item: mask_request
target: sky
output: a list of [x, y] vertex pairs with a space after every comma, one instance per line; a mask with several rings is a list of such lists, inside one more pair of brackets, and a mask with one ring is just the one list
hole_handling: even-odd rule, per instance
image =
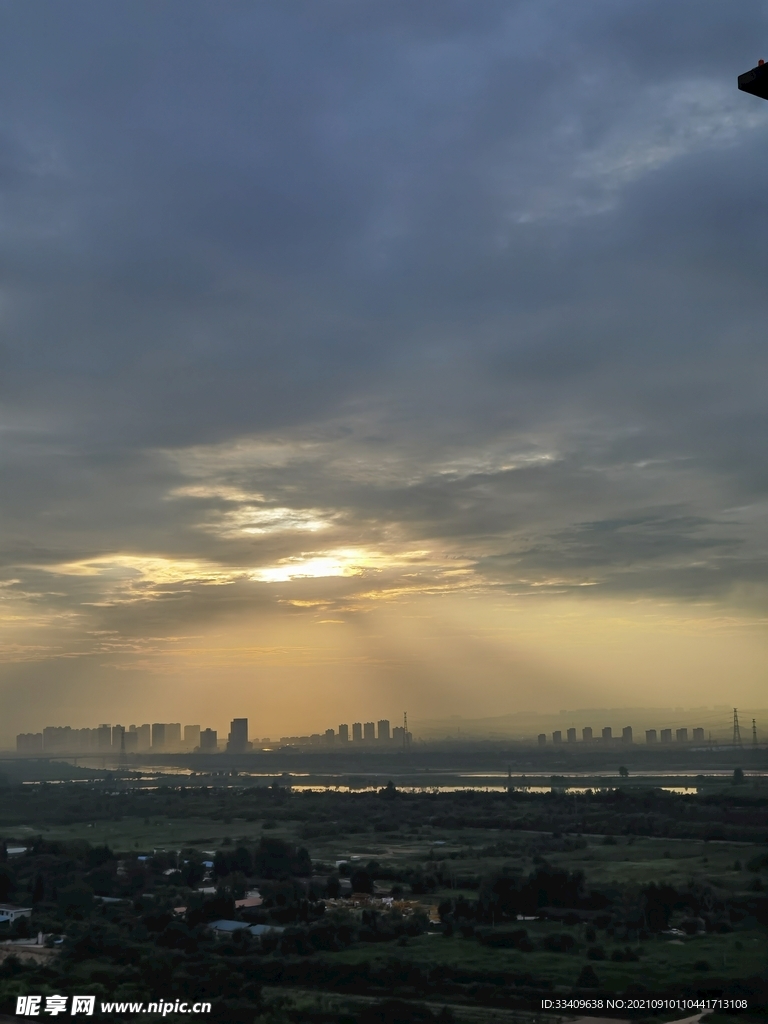
[[736, 90], [736, 77], [768, 55], [768, 4], [762, 0], [580, 0], [342, 0], [69, 2], [2, 0], [0, 25], [0, 741], [51, 724], [195, 722], [225, 731], [232, 716], [249, 716], [252, 736], [307, 733], [350, 721], [477, 717], [581, 707], [765, 705], [768, 466], [766, 235], [768, 231], [768, 103]]

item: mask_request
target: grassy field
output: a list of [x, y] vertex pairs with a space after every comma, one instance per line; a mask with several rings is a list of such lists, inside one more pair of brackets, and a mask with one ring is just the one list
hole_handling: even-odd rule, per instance
[[[670, 985], [692, 982], [700, 985], [708, 974], [722, 979], [760, 973], [768, 962], [768, 943], [763, 933], [756, 930], [746, 930], [724, 935], [705, 935], [684, 939], [663, 938], [632, 946], [640, 951], [639, 962], [587, 961], [586, 949], [593, 944], [586, 941], [580, 928], [568, 929], [577, 941], [574, 950], [566, 955], [535, 951], [527, 953], [512, 949], [493, 949], [481, 945], [473, 939], [447, 938], [438, 933], [422, 935], [396, 947], [369, 945], [322, 956], [330, 962], [353, 963], [368, 962], [386, 964], [392, 961], [428, 967], [443, 964], [470, 970], [518, 975], [531, 972], [555, 985], [573, 986], [584, 963], [591, 962], [604, 988], [613, 991], [624, 989], [628, 984], [640, 982], [649, 990], [661, 991]], [[525, 922], [532, 940], [540, 940], [549, 932], [563, 930], [550, 922]], [[602, 943], [609, 957], [613, 948], [622, 948], [626, 943]], [[694, 965], [706, 960], [710, 969], [703, 971]]]
[[338, 834], [305, 838], [303, 822], [236, 819], [224, 823], [221, 819], [199, 817], [191, 818], [126, 818], [116, 821], [85, 822], [50, 826], [40, 821], [12, 828], [12, 835], [20, 840], [38, 835], [50, 840], [84, 839], [95, 845], [105, 843], [118, 852], [187, 848], [215, 850], [227, 840], [257, 842], [267, 823], [267, 834], [306, 846], [313, 861], [331, 865], [343, 859], [365, 863], [374, 859], [383, 867], [402, 868], [415, 862], [436, 866], [455, 880], [452, 886], [437, 893], [436, 898], [462, 892], [461, 879], [509, 865], [523, 872], [530, 871], [543, 855], [554, 866], [583, 871], [588, 883], [624, 885], [628, 883], [641, 884], [652, 881], [683, 885], [693, 878], [730, 891], [740, 891], [754, 879], [745, 866], [756, 848], [751, 844], [629, 837], [607, 846], [600, 838], [583, 836], [581, 848], [560, 851], [549, 835], [519, 832], [502, 834], [496, 829], [447, 830], [422, 827], [417, 834], [396, 833], [351, 835]]
[[[270, 1020], [269, 1010], [279, 1007], [289, 1008], [300, 1014], [350, 1014], [365, 1006], [378, 1002], [377, 997], [342, 995], [311, 990], [293, 989], [288, 993], [283, 989], [264, 987], [264, 1000], [268, 1009], [262, 1019]], [[445, 1006], [449, 1008], [455, 1024], [560, 1024], [560, 1017], [478, 1006], [470, 1006], [447, 1001], [432, 1001], [430, 1005], [433, 1012]]]

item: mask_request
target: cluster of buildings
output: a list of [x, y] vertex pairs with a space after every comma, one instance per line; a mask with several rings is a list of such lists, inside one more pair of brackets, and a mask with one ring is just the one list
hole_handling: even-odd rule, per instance
[[405, 726], [396, 726], [390, 729], [390, 721], [385, 719], [377, 722], [353, 723], [351, 736], [348, 724], [339, 724], [337, 733], [331, 727], [323, 733], [300, 736], [285, 736], [280, 738], [280, 745], [285, 746], [302, 746], [347, 744], [351, 742], [355, 744], [384, 745], [399, 747], [410, 746], [412, 735]]
[[[158, 723], [128, 726], [103, 724], [95, 728], [72, 728], [68, 726], [48, 726], [42, 732], [18, 734], [16, 740], [17, 753], [27, 755], [44, 754], [107, 754], [215, 752], [244, 753], [257, 746], [270, 746], [269, 737], [249, 741], [248, 718], [232, 719], [227, 741], [220, 741], [216, 730], [177, 723]], [[410, 746], [412, 735], [405, 726], [390, 727], [390, 720], [383, 719], [377, 722], [353, 723], [351, 730], [348, 724], [340, 724], [337, 732], [330, 728], [322, 734], [280, 737], [280, 746], [305, 746], [341, 744], [382, 745], [393, 747]]]
[[[632, 726], [625, 726], [622, 731], [622, 735], [614, 737], [611, 727], [604, 727], [600, 737], [594, 736], [591, 726], [583, 728], [581, 743], [630, 744], [634, 743]], [[675, 730], [674, 740], [678, 743], [703, 743], [705, 739], [703, 728], [693, 728], [690, 740], [688, 728], [679, 728]], [[660, 742], [664, 744], [671, 744], [673, 740], [673, 729], [660, 729], [660, 736], [654, 728], [645, 731], [646, 744], [653, 744]], [[577, 743], [577, 731], [574, 727], [566, 730], [566, 743]], [[556, 745], [564, 743], [562, 731], [558, 730], [552, 733], [552, 744]], [[538, 735], [538, 744], [543, 747], [547, 742], [547, 736], [544, 732]]]
[[181, 723], [158, 723], [128, 726], [103, 724], [95, 728], [72, 728], [68, 726], [48, 726], [42, 732], [18, 734], [16, 740], [17, 754], [163, 753], [178, 753], [189, 752], [216, 753], [222, 748], [234, 753], [241, 753], [253, 748], [248, 738], [248, 718], [240, 718], [232, 721], [226, 745], [221, 744], [216, 730], [195, 725], [186, 725], [182, 728]]

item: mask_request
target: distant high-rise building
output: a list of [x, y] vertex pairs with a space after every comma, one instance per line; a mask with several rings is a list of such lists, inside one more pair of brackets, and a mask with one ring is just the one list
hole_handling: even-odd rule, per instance
[[570, 743], [575, 743], [577, 738], [576, 732], [576, 728], [569, 728], [567, 731], [567, 741]]
[[200, 751], [209, 753], [218, 751], [217, 731], [209, 728], [201, 730], [200, 737]]
[[16, 742], [16, 748], [18, 753], [25, 754], [31, 754], [42, 753], [43, 749], [43, 734], [41, 733], [24, 733], [17, 735]]
[[353, 724], [352, 729], [352, 736], [353, 742], [361, 742], [363, 737], [362, 732], [362, 724], [358, 722]]
[[333, 729], [329, 727], [325, 732], [324, 738], [326, 743], [331, 744], [335, 743], [335, 733]]
[[402, 726], [397, 726], [392, 729], [392, 743], [398, 747], [403, 747], [405, 744], [405, 728]]
[[375, 742], [375, 722], [367, 722], [363, 724], [364, 736], [364, 742]]
[[187, 751], [192, 751], [200, 746], [200, 739], [201, 729], [199, 725], [186, 725], [184, 728], [184, 746]]
[[112, 744], [112, 732], [110, 724], [102, 724], [98, 726], [97, 733], [97, 747], [99, 751], [107, 751], [111, 750]]
[[631, 726], [623, 727], [622, 734], [622, 742], [630, 744], [633, 743], [633, 731]]
[[646, 744], [655, 744], [657, 741], [657, 731], [654, 729], [646, 730]]
[[43, 749], [48, 753], [63, 752], [72, 746], [72, 735], [73, 730], [69, 726], [61, 727], [56, 727], [48, 726], [43, 729]]
[[553, 732], [552, 736], [552, 740], [553, 744], [562, 744], [562, 732], [559, 730]]
[[125, 737], [126, 729], [121, 725], [115, 725], [112, 729], [111, 743], [113, 751], [120, 752], [125, 752]]
[[349, 743], [349, 728], [348, 724], [340, 724], [338, 728], [338, 739], [340, 743]]
[[134, 729], [126, 731], [123, 736], [123, 748], [126, 753], [138, 753], [138, 733], [134, 726]]
[[686, 743], [688, 740], [688, 732], [687, 728], [680, 728], [676, 730], [676, 741], [680, 743]]
[[166, 727], [164, 723], [153, 723], [151, 728], [152, 744], [152, 749], [155, 751], [165, 751], [165, 731]]
[[593, 731], [591, 727], [584, 727], [582, 730], [582, 741], [586, 743], [588, 742], [592, 742], [593, 738]]
[[544, 746], [546, 743], [546, 734], [544, 733], [540, 733], [542, 734], [538, 734], [538, 739], [537, 739], [539, 747], [540, 746]]
[[227, 750], [231, 753], [242, 753], [249, 749], [250, 745], [248, 741], [248, 718], [238, 718], [232, 720], [228, 740]]
[[137, 734], [137, 751], [142, 752], [149, 751], [151, 747], [151, 726], [148, 724], [143, 724], [139, 726], [131, 726], [129, 731], [135, 730]]
[[167, 723], [165, 729], [165, 747], [168, 752], [178, 752], [181, 747], [181, 723]]
[[602, 737], [603, 741], [608, 742], [612, 741], [612, 727], [604, 727], [602, 730]]
[[693, 742], [704, 742], [704, 728], [693, 728]]
[[672, 729], [662, 729], [660, 733], [660, 740], [662, 744], [668, 743], [672, 742]]
[[390, 742], [390, 724], [389, 720], [378, 720], [378, 742]]

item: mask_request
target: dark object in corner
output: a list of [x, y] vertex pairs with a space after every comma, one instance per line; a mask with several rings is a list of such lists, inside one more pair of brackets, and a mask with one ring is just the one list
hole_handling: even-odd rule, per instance
[[738, 89], [764, 99], [768, 99], [768, 66], [761, 59], [757, 66], [751, 70], [738, 76]]

